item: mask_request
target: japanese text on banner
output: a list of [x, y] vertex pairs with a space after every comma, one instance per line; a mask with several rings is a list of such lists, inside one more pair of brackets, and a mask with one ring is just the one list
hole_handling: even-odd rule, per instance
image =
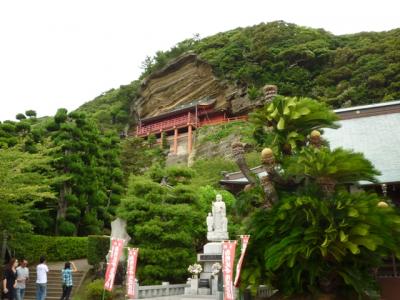
[[126, 284], [128, 299], [134, 299], [137, 292], [136, 289], [136, 277], [135, 279], [136, 269], [137, 260], [139, 249], [137, 248], [128, 248], [128, 252], [127, 273], [127, 280]]
[[233, 281], [233, 269], [235, 254], [236, 245], [237, 241], [224, 241], [222, 245], [222, 266], [224, 286], [224, 300], [234, 300], [233, 284], [232, 279]]
[[123, 239], [112, 239], [111, 245], [111, 249], [109, 255], [108, 263], [105, 278], [104, 289], [111, 291], [113, 287], [116, 273], [119, 261], [122, 253], [124, 241]]

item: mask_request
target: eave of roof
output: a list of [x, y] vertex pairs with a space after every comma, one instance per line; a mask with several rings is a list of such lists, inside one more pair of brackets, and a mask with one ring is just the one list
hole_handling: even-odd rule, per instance
[[151, 117], [141, 119], [142, 124], [143, 123], [147, 123], [153, 121], [167, 118], [174, 115], [195, 110], [196, 106], [203, 106], [214, 105], [216, 101], [216, 99], [210, 99], [207, 97], [191, 101], [190, 103], [186, 103], [176, 107], [176, 108], [172, 110], [162, 114]]

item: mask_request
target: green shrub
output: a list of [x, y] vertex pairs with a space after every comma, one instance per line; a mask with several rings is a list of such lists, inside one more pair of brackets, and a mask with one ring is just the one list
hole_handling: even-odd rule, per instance
[[10, 239], [9, 244], [12, 250], [15, 251], [15, 256], [19, 258], [24, 258], [31, 262], [38, 262], [40, 256], [44, 255], [48, 261], [66, 261], [74, 259], [85, 258], [87, 254], [87, 237], [59, 237], [25, 234], [17, 234]]
[[89, 237], [88, 235], [87, 250], [87, 256], [88, 262], [90, 265], [97, 266], [101, 263], [99, 262], [105, 261], [105, 258], [109, 250], [110, 244], [110, 238], [106, 236], [90, 235]]
[[[86, 298], [84, 299], [91, 300], [97, 300], [102, 299], [103, 293], [104, 280], [100, 279], [97, 279], [87, 285], [86, 294]], [[106, 290], [104, 300], [109, 300], [113, 299], [113, 294], [107, 291]]]
[[59, 233], [64, 236], [73, 236], [76, 230], [76, 226], [72, 223], [64, 220], [60, 222], [59, 227]]

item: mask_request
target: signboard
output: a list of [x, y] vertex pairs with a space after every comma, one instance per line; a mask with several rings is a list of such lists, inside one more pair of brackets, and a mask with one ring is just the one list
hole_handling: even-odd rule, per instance
[[224, 300], [234, 300], [233, 281], [233, 269], [235, 254], [236, 245], [237, 241], [224, 241], [222, 244], [222, 267], [224, 286]]
[[136, 287], [136, 277], [135, 279], [136, 269], [137, 260], [139, 249], [137, 248], [128, 248], [128, 252], [127, 271], [127, 279], [126, 284], [128, 299], [134, 299], [136, 294], [137, 294]]
[[109, 257], [107, 267], [105, 278], [104, 289], [109, 290], [107, 291], [112, 291], [113, 286], [116, 273], [118, 265], [122, 252], [124, 243], [124, 239], [112, 239], [111, 244], [111, 249], [109, 253]]

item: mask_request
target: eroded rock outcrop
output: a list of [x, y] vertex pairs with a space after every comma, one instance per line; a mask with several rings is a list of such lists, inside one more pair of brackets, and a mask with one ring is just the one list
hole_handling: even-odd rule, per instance
[[217, 100], [214, 109], [219, 110], [226, 110], [229, 114], [234, 115], [242, 114], [250, 110], [255, 106], [260, 105], [260, 101], [265, 102], [261, 98], [257, 101], [250, 101], [247, 95], [245, 87], [239, 87], [217, 78], [213, 73], [212, 67], [206, 62], [202, 60], [194, 53], [188, 53], [177, 58], [159, 71], [152, 74], [142, 82], [139, 94], [139, 98], [135, 101], [131, 108], [132, 115], [140, 119], [156, 116], [175, 109], [181, 105], [189, 103], [195, 100], [207, 97]]

